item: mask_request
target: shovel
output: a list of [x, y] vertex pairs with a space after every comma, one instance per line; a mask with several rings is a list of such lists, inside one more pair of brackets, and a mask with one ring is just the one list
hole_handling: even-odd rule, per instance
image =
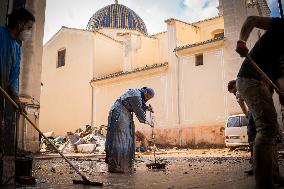
[[[37, 130], [40, 134], [42, 136], [47, 140], [57, 153], [59, 153], [64, 160], [81, 176], [82, 180], [73, 180], [73, 184], [79, 184], [97, 186], [103, 186], [103, 183], [97, 182], [93, 182], [88, 180], [86, 176], [85, 176], [69, 161], [58, 149], [54, 144], [54, 143], [49, 140], [42, 132], [29, 118], [25, 112], [20, 112], [27, 121], [31, 124], [33, 128]], [[19, 110], [19, 107], [11, 97], [7, 94], [5, 90], [0, 86], [0, 90], [6, 99], [18, 110]]]
[[[153, 144], [154, 158], [154, 163], [147, 164], [145, 165], [149, 168], [147, 169], [165, 169], [166, 164], [164, 163], [159, 163], [156, 158], [156, 152], [155, 154], [156, 150], [155, 142], [154, 131], [154, 126], [152, 126], [152, 140]], [[151, 113], [151, 110], [150, 113], [150, 118], [154, 124], [154, 119]]]
[[250, 56], [249, 53], [246, 57], [248, 58], [249, 62], [256, 70], [267, 84], [274, 88], [274, 89], [278, 95], [284, 97], [284, 93], [280, 90], [278, 86], [274, 84], [271, 80], [259, 67], [256, 63]]

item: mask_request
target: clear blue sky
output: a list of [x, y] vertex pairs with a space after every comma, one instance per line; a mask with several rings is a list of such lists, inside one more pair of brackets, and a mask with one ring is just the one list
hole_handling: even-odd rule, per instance
[[[149, 35], [167, 30], [164, 21], [169, 18], [174, 18], [183, 20], [188, 22], [192, 22], [218, 15], [217, 7], [219, 3], [219, 0], [118, 0], [118, 2], [132, 9], [142, 18], [146, 25]], [[114, 0], [46, 0], [46, 13], [45, 28], [44, 43], [48, 40], [63, 26], [85, 29], [90, 18], [97, 10], [115, 2]], [[277, 0], [268, 0], [269, 5], [272, 12], [271, 16], [278, 16]]]
[[[271, 11], [271, 16], [274, 17], [278, 17], [279, 16], [278, 1], [276, 0], [269, 0], [269, 4]], [[284, 2], [283, 0], [281, 1], [282, 3], [282, 7], [284, 8], [283, 4]]]

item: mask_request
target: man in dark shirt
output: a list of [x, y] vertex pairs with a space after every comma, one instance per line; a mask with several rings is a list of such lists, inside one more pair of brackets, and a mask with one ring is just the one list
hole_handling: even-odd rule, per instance
[[[257, 135], [256, 133], [254, 152], [254, 170], [257, 189], [265, 188], [266, 189], [275, 188], [274, 183], [278, 183], [283, 184], [283, 177], [280, 177], [278, 163], [273, 161], [277, 152], [275, 139], [279, 131], [277, 116], [272, 97], [273, 91], [267, 83], [263, 81], [261, 77], [255, 69], [251, 65], [247, 57], [243, 63], [238, 74], [237, 85], [237, 89], [244, 99], [250, 110], [252, 112], [256, 127]], [[255, 27], [261, 29], [266, 30], [265, 34], [258, 40], [249, 54], [251, 57], [273, 82], [281, 84], [282, 71], [281, 70], [280, 60], [284, 53], [284, 20], [279, 18], [262, 17], [254, 16], [250, 16], [246, 20], [242, 27], [236, 51], [243, 57], [248, 56], [248, 49], [246, 46], [246, 42], [251, 32]]]

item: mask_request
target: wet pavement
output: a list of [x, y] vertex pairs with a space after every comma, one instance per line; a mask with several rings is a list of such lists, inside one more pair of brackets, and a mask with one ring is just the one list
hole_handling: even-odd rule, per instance
[[[80, 170], [85, 175], [92, 181], [103, 182], [104, 186], [101, 188], [119, 188], [123, 189], [132, 188], [155, 188], [169, 189], [184, 188], [193, 189], [197, 188], [206, 189], [247, 189], [254, 188], [254, 180], [252, 176], [247, 176], [244, 171], [250, 169], [249, 158], [249, 153], [243, 150], [237, 151], [230, 151], [227, 149], [205, 149], [201, 150], [187, 150], [159, 151], [157, 156], [159, 160], [167, 163], [166, 170], [148, 170], [145, 164], [153, 162], [154, 159], [152, 155], [136, 155], [135, 166], [136, 171], [132, 175], [124, 174], [111, 174], [107, 172], [107, 167], [102, 156], [97, 156], [78, 158], [80, 157], [72, 157], [71, 160]], [[95, 188], [88, 186], [71, 184], [73, 179], [80, 180], [80, 178], [62, 158], [37, 158], [34, 160], [33, 173], [37, 180], [37, 185], [34, 187], [17, 187], [20, 188], [73, 188]], [[280, 159], [280, 165], [281, 173], [284, 174], [284, 169], [282, 159]]]

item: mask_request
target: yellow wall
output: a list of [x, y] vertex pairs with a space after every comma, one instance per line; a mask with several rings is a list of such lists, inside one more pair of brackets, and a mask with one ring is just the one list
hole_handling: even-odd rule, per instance
[[218, 29], [224, 29], [224, 21], [223, 17], [219, 17], [208, 21], [200, 22], [193, 25], [195, 25], [200, 28], [200, 41], [205, 41], [213, 38], [212, 32]]
[[177, 42], [177, 46], [181, 46], [183, 45], [195, 43], [199, 41], [200, 39], [200, 35], [199, 28], [195, 26], [178, 21], [176, 21], [176, 28]]
[[142, 33], [135, 30], [121, 29], [104, 28], [103, 28], [98, 31], [102, 33], [103, 33], [119, 41], [126, 41], [126, 40], [123, 34], [127, 34], [129, 33], [138, 35], [142, 35], [143, 37], [144, 33], [143, 35]]
[[186, 45], [187, 44], [191, 44], [208, 40], [213, 38], [215, 36], [211, 33], [217, 30], [224, 30], [224, 21], [223, 17], [219, 17], [214, 19], [206, 21], [199, 22], [191, 24], [188, 24], [181, 21], [175, 20], [176, 29], [177, 45], [178, 46]]
[[94, 43], [94, 52], [93, 50], [94, 56], [94, 67], [93, 69], [94, 73], [94, 77], [104, 76], [104, 75], [120, 71], [124, 70], [123, 69], [123, 45], [107, 37], [97, 33], [94, 35], [96, 35]]
[[[149, 65], [147, 66], [157, 63], [167, 62], [167, 36], [165, 35], [160, 39], [155, 38], [151, 37], [147, 37], [143, 35], [130, 34], [126, 34], [124, 37], [125, 40], [123, 44], [109, 38], [103, 35], [96, 34], [95, 43], [95, 55], [94, 76], [97, 77], [103, 76], [112, 73], [121, 71], [126, 70], [130, 71], [136, 68], [140, 68]], [[108, 55], [111, 54], [111, 56]]]
[[[92, 69], [93, 55], [94, 49], [93, 45], [94, 37], [93, 33], [76, 30], [62, 28], [53, 39], [50, 40], [44, 47], [42, 78], [43, 87], [41, 95], [41, 104], [40, 127], [44, 132], [54, 130], [58, 136], [59, 135], [66, 134], [67, 131], [75, 131], [78, 127], [83, 127], [91, 122], [91, 87], [89, 83], [93, 76]], [[56, 69], [57, 59], [57, 51], [62, 48], [66, 48], [66, 55], [65, 66]]]
[[168, 62], [168, 51], [169, 47], [168, 42], [168, 32], [161, 34], [157, 36], [155, 37], [157, 37], [159, 42], [158, 41], [159, 53], [158, 58], [160, 63], [164, 62]]
[[131, 44], [132, 52], [131, 50], [132, 56], [131, 55], [132, 61], [132, 69], [133, 69], [146, 66], [146, 65], [150, 65], [156, 63], [161, 63], [158, 58], [159, 56], [159, 41], [157, 40], [158, 39], [141, 36], [132, 35], [131, 38]]

